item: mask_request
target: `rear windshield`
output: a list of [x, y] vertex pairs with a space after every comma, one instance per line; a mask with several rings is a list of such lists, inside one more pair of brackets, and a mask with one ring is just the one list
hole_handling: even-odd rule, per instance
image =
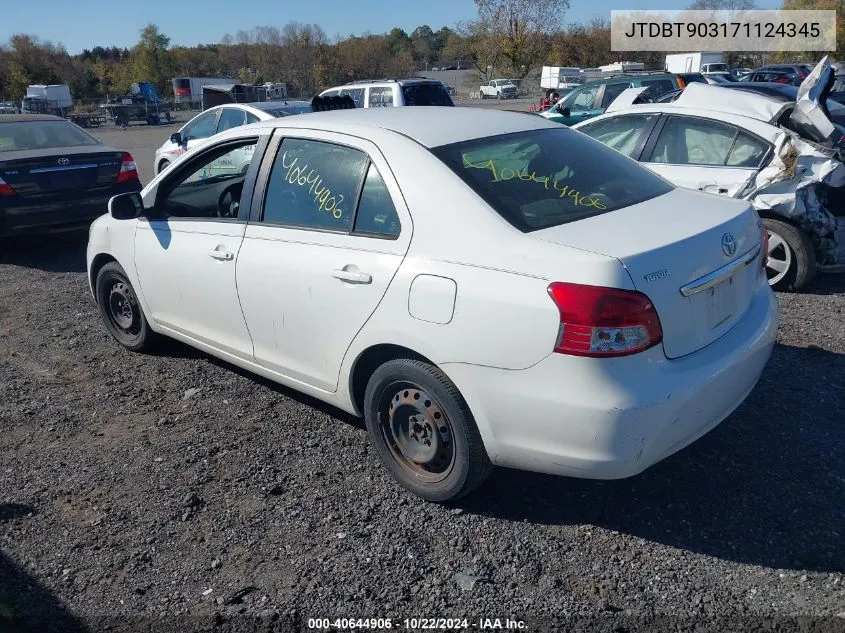
[[637, 163], [583, 134], [562, 127], [558, 129], [543, 129], [488, 137], [434, 148], [433, 153], [448, 166], [506, 220], [521, 231], [528, 232], [547, 228], [612, 211], [651, 199], [671, 191], [673, 186]]
[[454, 104], [445, 86], [439, 83], [420, 83], [418, 84], [409, 84], [402, 86], [404, 102], [406, 106], [453, 106]]
[[6, 152], [50, 148], [99, 145], [100, 141], [69, 121], [50, 121], [0, 122], [0, 152]]

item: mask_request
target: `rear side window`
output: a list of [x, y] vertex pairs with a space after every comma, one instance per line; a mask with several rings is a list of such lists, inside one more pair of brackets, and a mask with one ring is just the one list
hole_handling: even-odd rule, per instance
[[606, 109], [623, 91], [630, 87], [629, 81], [624, 83], [618, 83], [606, 84], [604, 92], [601, 107]]
[[615, 150], [633, 158], [634, 150], [638, 148], [646, 130], [650, 129], [652, 121], [659, 115], [653, 114], [643, 114], [641, 115], [627, 115], [608, 118], [586, 124], [578, 128], [578, 131], [586, 134], [592, 137]]
[[369, 89], [368, 103], [369, 107], [393, 107], [393, 91], [391, 87], [373, 87]]
[[400, 232], [400, 221], [388, 190], [378, 170], [374, 165], [370, 164], [362, 191], [354, 226], [354, 232], [390, 237], [398, 236]]
[[[402, 87], [403, 98], [405, 106], [453, 106], [454, 104], [445, 87], [439, 83], [421, 83], [419, 84], [409, 84]], [[503, 85], [508, 82], [503, 82]]]
[[244, 125], [246, 120], [245, 115], [245, 111], [233, 108], [224, 108], [220, 116], [218, 123], [218, 133], [230, 129]]
[[262, 221], [306, 228], [333, 230], [347, 232], [352, 228], [355, 206], [368, 158], [364, 152], [347, 147], [324, 142], [296, 139], [285, 139], [276, 156], [269, 179], [265, 200]]
[[357, 88], [353, 89], [344, 89], [339, 92], [340, 96], [348, 95], [354, 102], [356, 107], [363, 107], [364, 89], [362, 88]]
[[507, 221], [523, 232], [538, 230], [609, 212], [654, 198], [672, 190], [673, 186], [652, 172], [591, 138], [563, 127], [559, 129], [542, 129], [488, 137], [434, 148], [432, 152]]

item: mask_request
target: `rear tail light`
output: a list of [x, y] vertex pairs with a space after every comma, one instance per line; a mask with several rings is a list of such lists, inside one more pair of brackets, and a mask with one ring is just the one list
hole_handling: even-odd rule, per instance
[[12, 187], [8, 184], [0, 177], [0, 196], [12, 196], [17, 194]]
[[558, 308], [561, 322], [559, 335], [554, 351], [558, 353], [592, 357], [609, 357], [629, 355], [645, 350], [659, 343], [663, 335], [658, 314], [650, 299], [642, 293], [635, 291], [559, 282], [552, 282], [548, 288], [548, 292]]
[[122, 183], [140, 179], [139, 178], [136, 162], [131, 154], [125, 151], [122, 155], [120, 169], [117, 176], [116, 183]]
[[682, 89], [685, 88], [685, 82], [683, 78], [681, 77], [677, 77], [678, 87], [678, 89]]

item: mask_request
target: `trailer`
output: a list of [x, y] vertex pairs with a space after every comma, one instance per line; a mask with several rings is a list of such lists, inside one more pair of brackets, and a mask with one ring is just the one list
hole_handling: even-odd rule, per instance
[[46, 114], [64, 117], [73, 107], [70, 89], [67, 84], [46, 85], [42, 84], [35, 84], [27, 87], [27, 91], [21, 105], [22, 112], [29, 114]]
[[666, 56], [665, 67], [666, 72], [673, 73], [684, 73], [717, 72], [713, 64], [718, 64], [723, 65], [725, 70], [720, 72], [727, 72], [727, 65], [723, 63], [723, 54], [720, 52], [694, 52], [688, 53], [670, 54]]
[[125, 126], [129, 125], [131, 121], [144, 121], [149, 125], [158, 125], [164, 117], [169, 123], [171, 116], [172, 104], [160, 98], [154, 86], [147, 82], [132, 83], [129, 93], [108, 101], [100, 107], [116, 125]]
[[227, 85], [232, 86], [238, 83], [238, 81], [227, 77], [178, 77], [171, 80], [174, 93], [174, 102], [177, 104], [190, 104], [199, 105], [202, 101], [202, 87], [205, 85]]
[[71, 113], [66, 116], [72, 122], [81, 127], [88, 128], [99, 127], [107, 122], [108, 118], [103, 112], [87, 112], [83, 113]]
[[221, 85], [204, 85], [202, 88], [202, 109], [205, 110], [212, 107], [229, 103], [251, 103], [268, 101], [268, 85], [234, 84], [223, 84]]

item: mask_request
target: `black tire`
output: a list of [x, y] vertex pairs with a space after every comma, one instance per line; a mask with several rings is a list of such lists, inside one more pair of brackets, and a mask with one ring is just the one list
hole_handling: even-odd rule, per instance
[[[368, 433], [382, 463], [402, 486], [425, 500], [442, 503], [460, 498], [481, 485], [491, 472], [492, 466], [469, 408], [455, 385], [437, 368], [425, 362], [408, 359], [395, 359], [387, 362], [377, 368], [370, 378], [365, 391], [364, 415]], [[417, 459], [431, 459], [426, 464], [420, 464], [407, 456], [415, 450]], [[405, 442], [404, 449], [396, 442]]]
[[121, 266], [115, 262], [109, 262], [102, 267], [97, 276], [95, 286], [95, 294], [100, 313], [108, 331], [119, 344], [134, 352], [141, 352], [151, 350], [158, 336], [152, 331], [137, 299], [134, 289]]
[[163, 171], [170, 165], [170, 161], [166, 160], [164, 160], [159, 164], [158, 173], [160, 173]]
[[773, 289], [780, 291], [799, 291], [809, 286], [817, 272], [815, 252], [811, 241], [805, 233], [793, 225], [783, 221], [763, 217], [763, 224], [770, 236], [770, 245], [775, 235], [781, 239], [782, 245], [770, 251], [771, 258], [788, 260], [788, 268], [783, 275], [774, 275], [775, 271], [767, 266], [767, 272]]

